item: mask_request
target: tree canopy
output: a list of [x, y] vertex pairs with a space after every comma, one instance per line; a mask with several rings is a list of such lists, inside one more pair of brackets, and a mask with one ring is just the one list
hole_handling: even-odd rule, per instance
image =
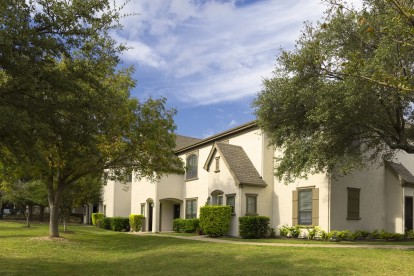
[[99, 177], [105, 169], [111, 169], [113, 177], [124, 180], [126, 174], [134, 170], [138, 175], [152, 178], [171, 172], [179, 173], [183, 171], [181, 161], [174, 155], [175, 139], [174, 110], [165, 109], [165, 99], [149, 99], [146, 103], [130, 97], [130, 90], [136, 85], [131, 76], [132, 68], [122, 68], [118, 56], [125, 48], [110, 37], [110, 32], [120, 28], [119, 22], [122, 7], [112, 7], [109, 0], [5, 0], [0, 2], [0, 115], [0, 163], [5, 171], [13, 171], [42, 181], [47, 186], [50, 214], [50, 236], [58, 236], [57, 212], [62, 200], [63, 191], [87, 175]]
[[304, 29], [293, 50], [280, 50], [273, 77], [264, 80], [263, 88], [253, 103], [259, 124], [268, 135], [271, 144], [281, 148], [282, 153], [278, 159], [275, 174], [280, 178], [289, 182], [295, 178], [318, 172], [334, 172], [338, 174], [345, 174], [357, 168], [385, 159], [389, 159], [399, 150], [414, 154], [414, 115], [413, 111], [414, 91], [414, 2], [401, 0], [364, 0], [362, 9], [357, 10], [342, 1], [326, 0], [327, 8], [323, 22], [315, 24], [306, 23]]

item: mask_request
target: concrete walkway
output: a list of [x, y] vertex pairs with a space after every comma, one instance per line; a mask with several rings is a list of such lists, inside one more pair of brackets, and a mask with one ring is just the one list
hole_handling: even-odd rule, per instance
[[353, 244], [335, 243], [329, 244], [307, 243], [300, 244], [298, 243], [275, 243], [247, 242], [241, 241], [227, 240], [219, 238], [211, 238], [205, 235], [199, 236], [183, 236], [165, 233], [159, 233], [137, 232], [129, 232], [130, 234], [142, 236], [146, 236], [167, 237], [188, 240], [217, 243], [237, 244], [242, 245], [268, 246], [279, 247], [302, 247], [325, 248], [350, 248], [383, 249], [411, 250], [414, 250], [414, 245], [397, 245], [391, 244], [387, 245], [381, 244]]

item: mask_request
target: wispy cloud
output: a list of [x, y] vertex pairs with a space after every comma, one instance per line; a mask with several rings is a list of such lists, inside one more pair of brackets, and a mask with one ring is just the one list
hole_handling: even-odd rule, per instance
[[[160, 93], [179, 102], [194, 105], [203, 105], [235, 100], [255, 95], [261, 88], [262, 78], [270, 75], [274, 66], [276, 54], [279, 47], [290, 47], [298, 36], [304, 20], [320, 18], [324, 7], [318, 0], [264, 1], [251, 2], [237, 1], [161, 0], [163, 1], [142, 0], [130, 2], [126, 7], [126, 12], [139, 13], [139, 15], [125, 18], [122, 22], [125, 27], [123, 31], [116, 33], [116, 39], [120, 42], [126, 42], [132, 49], [125, 53], [123, 59], [138, 66], [137, 73], [139, 77], [146, 74], [145, 70], [153, 72], [154, 78], [153, 84], [147, 81], [143, 89], [148, 92]], [[160, 81], [163, 85], [162, 93], [159, 86]]]

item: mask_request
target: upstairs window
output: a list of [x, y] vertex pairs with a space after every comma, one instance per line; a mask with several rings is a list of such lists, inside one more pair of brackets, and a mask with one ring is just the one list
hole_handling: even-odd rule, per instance
[[186, 180], [195, 179], [198, 177], [198, 159], [197, 155], [193, 154], [191, 154], [191, 155], [187, 157], [186, 164]]

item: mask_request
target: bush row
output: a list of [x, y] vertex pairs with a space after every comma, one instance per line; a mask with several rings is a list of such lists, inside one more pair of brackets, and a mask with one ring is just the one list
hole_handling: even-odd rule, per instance
[[96, 223], [98, 219], [102, 219], [104, 216], [104, 214], [102, 213], [92, 213], [92, 225], [96, 226]]
[[198, 219], [182, 219], [178, 218], [173, 220], [173, 230], [174, 232], [183, 233], [194, 233], [198, 230], [200, 229], [200, 220]]
[[239, 234], [241, 237], [246, 239], [261, 238], [267, 237], [269, 234], [269, 226], [270, 218], [265, 216], [245, 216], [243, 217], [239, 217]]
[[119, 231], [128, 232], [130, 229], [129, 218], [121, 217], [104, 217], [101, 219], [97, 219], [96, 222], [96, 226], [103, 229], [115, 231]]
[[363, 230], [358, 230], [354, 232], [347, 230], [340, 231], [336, 230], [329, 232], [324, 231], [319, 226], [311, 227], [307, 227], [307, 235], [305, 232], [301, 232], [300, 226], [290, 226], [285, 225], [278, 229], [281, 237], [287, 237], [298, 238], [300, 234], [301, 234], [311, 240], [317, 239], [326, 241], [359, 240], [376, 240], [380, 239], [385, 240], [410, 240], [414, 239], [414, 231], [408, 231], [404, 234], [395, 233], [391, 233], [384, 230], [376, 230], [371, 232]]

